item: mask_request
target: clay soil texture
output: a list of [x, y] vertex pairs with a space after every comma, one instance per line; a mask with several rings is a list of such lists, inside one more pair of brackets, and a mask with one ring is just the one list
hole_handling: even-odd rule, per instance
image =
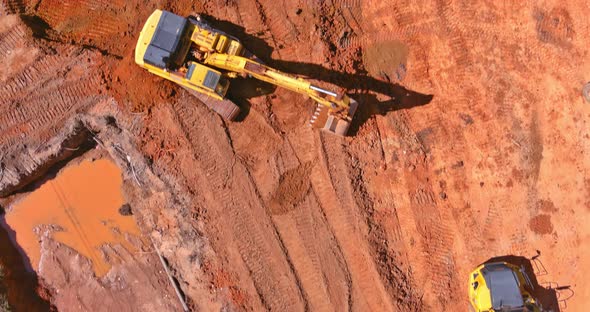
[[[557, 311], [586, 311], [590, 291], [585, 282], [590, 276], [590, 107], [581, 90], [590, 79], [590, 8], [587, 1], [479, 1], [305, 0], [293, 1], [259, 0], [149, 1], [129, 0], [3, 0], [0, 4], [0, 197], [0, 204], [8, 215], [12, 206], [64, 167], [83, 158], [108, 157], [123, 170], [123, 193], [142, 234], [137, 239], [138, 253], [126, 253], [117, 246], [104, 246], [118, 259], [105, 278], [93, 274], [88, 260], [46, 235], [40, 238], [42, 267], [32, 276], [7, 232], [0, 239], [8, 302], [25, 310], [95, 311], [182, 310], [181, 305], [155, 252], [160, 250], [188, 308], [195, 311], [235, 310], [240, 311], [467, 311], [469, 272], [490, 258], [528, 262], [544, 307]], [[306, 126], [315, 106], [312, 100], [296, 93], [243, 79], [233, 82], [230, 93], [245, 111], [238, 122], [226, 122], [181, 88], [134, 65], [134, 46], [144, 22], [156, 7], [184, 16], [200, 13], [219, 28], [237, 37], [268, 66], [342, 87], [361, 104], [348, 137], [341, 138]]]

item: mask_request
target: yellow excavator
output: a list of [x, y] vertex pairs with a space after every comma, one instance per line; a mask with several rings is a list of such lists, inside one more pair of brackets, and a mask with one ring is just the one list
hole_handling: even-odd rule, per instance
[[506, 262], [493, 262], [489, 263], [485, 263], [477, 267], [469, 276], [469, 286], [468, 290], [470, 306], [469, 307], [471, 312], [545, 312], [539, 301], [532, 296], [533, 288], [533, 283], [523, 268]]
[[143, 27], [135, 49], [135, 62], [152, 73], [181, 85], [213, 110], [228, 120], [233, 120], [240, 114], [240, 107], [225, 97], [232, 77], [251, 77], [309, 96], [317, 102], [317, 107], [310, 121], [310, 125], [343, 136], [347, 134], [352, 119], [358, 106], [357, 102], [344, 94], [325, 89], [313, 84], [310, 80], [278, 71], [263, 64], [258, 58], [245, 48], [238, 39], [213, 27], [200, 16], [185, 18], [166, 11], [156, 10], [150, 16]]

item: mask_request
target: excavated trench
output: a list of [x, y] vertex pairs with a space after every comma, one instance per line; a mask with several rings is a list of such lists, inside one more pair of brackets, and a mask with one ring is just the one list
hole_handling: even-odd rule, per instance
[[[74, 250], [90, 260], [95, 275], [100, 278], [109, 271], [111, 265], [105, 262], [102, 246], [119, 244], [128, 250], [138, 250], [126, 240], [127, 234], [139, 237], [140, 233], [128, 204], [127, 213], [119, 212], [120, 208], [125, 206], [121, 191], [122, 183], [122, 171], [106, 152], [94, 148], [102, 146], [100, 131], [90, 129], [83, 119], [88, 117], [80, 116], [70, 121], [61, 134], [49, 141], [34, 148], [23, 145], [4, 156], [0, 163], [2, 170], [0, 174], [0, 207], [3, 207], [0, 217], [0, 264], [4, 269], [3, 283], [7, 291], [8, 304], [16, 311], [45, 311], [57, 309], [51, 305], [52, 287], [38, 277], [44, 235], [50, 235], [56, 242]], [[93, 118], [103, 125], [116, 124], [112, 117]], [[115, 127], [111, 131], [120, 131]]]
[[41, 246], [38, 236], [43, 235], [43, 230], [37, 228], [41, 225], [48, 225], [52, 227], [49, 231], [50, 237], [58, 242], [75, 250], [83, 256], [91, 260], [94, 273], [97, 277], [103, 277], [112, 266], [101, 257], [101, 246], [107, 244], [119, 244], [129, 250], [136, 250], [124, 239], [127, 234], [138, 236], [140, 233], [132, 217], [120, 215], [118, 210], [125, 204], [121, 189], [122, 185], [121, 170], [107, 157], [94, 160], [86, 156], [74, 160], [55, 177], [46, 181], [38, 188], [28, 194], [21, 200], [13, 204], [5, 219], [7, 227], [16, 233], [16, 243], [24, 252], [35, 272], [40, 270]]
[[[79, 122], [75, 122], [63, 139], [49, 144], [25, 161], [22, 155], [28, 155], [25, 145], [9, 154], [4, 156], [0, 164], [2, 171], [0, 175], [0, 203], [4, 206], [4, 210], [8, 209], [8, 204], [16, 198], [27, 197], [26, 193], [34, 192], [39, 186], [55, 177], [59, 171], [71, 161], [93, 148], [95, 144], [90, 135], [90, 131]], [[43, 288], [43, 284], [33, 270], [24, 250], [16, 243], [15, 239], [18, 234], [7, 224], [7, 211], [2, 211], [0, 218], [0, 263], [4, 269], [4, 282], [6, 286], [8, 303], [17, 311], [46, 311], [55, 308], [50, 305], [49, 292]], [[39, 165], [33, 166], [30, 171], [18, 169], [13, 164], [32, 162], [36, 164], [39, 160]], [[34, 214], [29, 217], [34, 220]]]
[[[119, 112], [111, 101], [106, 101], [106, 111], [78, 114], [69, 120], [56, 136], [44, 143], [19, 145], [10, 149], [1, 162], [3, 171], [0, 181], [0, 203], [6, 210], [2, 216], [0, 264], [8, 269], [6, 280], [9, 304], [18, 311], [42, 311], [71, 305], [98, 306], [100, 299], [109, 305], [123, 304], [123, 310], [134, 310], [141, 306], [148, 310], [177, 310], [179, 302], [170, 283], [169, 278], [178, 283], [178, 273], [170, 262], [164, 262], [174, 275], [167, 276], [154, 249], [157, 243], [167, 242], [164, 238], [148, 240], [147, 235], [152, 233], [151, 193], [163, 188], [153, 178], [141, 153], [135, 149], [128, 132], [120, 128], [119, 121], [108, 112]], [[163, 260], [170, 259], [171, 255], [168, 250], [161, 250]], [[84, 296], [94, 292], [97, 296]]]
[[66, 135], [63, 140], [55, 145], [49, 145], [44, 148], [35, 148], [36, 155], [29, 156], [30, 150], [25, 146], [20, 150], [14, 152], [9, 155], [4, 156], [3, 161], [13, 163], [33, 163], [30, 171], [14, 168], [15, 174], [8, 179], [4, 179], [4, 175], [8, 175], [7, 170], [10, 170], [3, 165], [2, 179], [0, 179], [0, 197], [5, 197], [19, 193], [29, 192], [35, 189], [41, 184], [47, 180], [55, 177], [58, 172], [73, 159], [80, 156], [96, 146], [96, 142], [92, 138], [90, 130], [77, 121], [71, 128], [70, 133]]

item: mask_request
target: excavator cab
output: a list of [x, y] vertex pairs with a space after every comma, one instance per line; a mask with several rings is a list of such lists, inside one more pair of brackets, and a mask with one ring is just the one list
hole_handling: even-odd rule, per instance
[[470, 311], [481, 312], [541, 312], [542, 308], [538, 302], [531, 294], [531, 286], [530, 279], [522, 269], [506, 262], [483, 263], [470, 274], [469, 283], [469, 291]]
[[153, 14], [145, 25], [136, 48], [136, 63], [139, 65], [149, 65], [164, 70], [172, 70], [180, 68], [183, 64], [189, 49], [189, 45], [186, 39], [186, 35], [188, 28], [186, 19], [168, 12], [160, 11]]

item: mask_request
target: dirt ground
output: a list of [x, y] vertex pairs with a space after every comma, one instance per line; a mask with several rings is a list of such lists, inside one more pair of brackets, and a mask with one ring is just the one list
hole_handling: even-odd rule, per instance
[[[584, 283], [590, 276], [590, 249], [584, 247], [590, 236], [590, 104], [583, 99], [582, 88], [590, 80], [589, 9], [587, 1], [427, 1], [357, 0], [329, 1], [213, 0], [206, 1], [6, 0], [0, 2], [0, 205], [9, 213], [11, 205], [35, 189], [49, 172], [55, 174], [71, 162], [97, 152], [114, 159], [124, 172], [123, 191], [144, 239], [152, 239], [169, 264], [186, 301], [192, 310], [467, 311], [468, 273], [489, 259], [520, 260], [533, 270], [542, 303], [554, 311], [585, 311], [590, 295]], [[309, 76], [345, 88], [360, 104], [349, 138], [341, 138], [306, 127], [315, 105], [302, 95], [262, 85], [255, 91], [249, 81], [236, 81], [230, 91], [246, 111], [239, 122], [226, 122], [182, 89], [139, 68], [133, 63], [133, 49], [144, 20], [157, 7], [185, 16], [201, 12], [219, 28], [233, 34], [267, 64], [286, 72]], [[47, 236], [43, 238], [41, 253], [56, 261], [35, 275], [22, 279], [25, 269], [17, 261], [4, 233], [0, 239], [11, 303], [25, 296], [38, 296], [34, 309], [81, 310], [111, 310], [104, 302], [132, 312], [161, 293], [163, 307], [177, 309], [174, 292], [150, 248], [140, 260], [128, 254], [113, 276], [151, 281], [128, 286], [95, 277], [86, 265], [57, 265], [65, 261], [85, 261]], [[85, 300], [98, 288], [107, 300]], [[86, 288], [71, 289], [82, 280]]]

